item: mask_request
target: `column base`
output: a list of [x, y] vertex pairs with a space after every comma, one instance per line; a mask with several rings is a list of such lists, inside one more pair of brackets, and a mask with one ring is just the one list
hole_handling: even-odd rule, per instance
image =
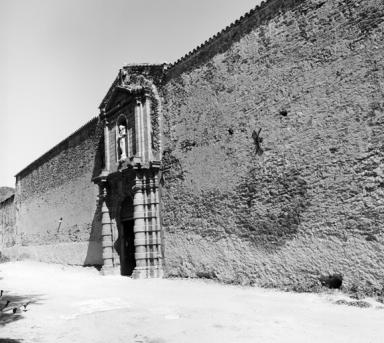
[[163, 274], [163, 269], [160, 267], [136, 267], [133, 272], [132, 274], [132, 278], [135, 279], [158, 278], [162, 278], [164, 273]]
[[100, 271], [101, 274], [104, 275], [121, 275], [120, 266], [114, 267], [107, 267], [103, 266]]

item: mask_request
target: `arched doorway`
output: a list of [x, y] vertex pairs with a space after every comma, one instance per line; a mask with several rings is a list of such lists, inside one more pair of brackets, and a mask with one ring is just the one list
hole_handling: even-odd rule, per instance
[[134, 233], [133, 205], [132, 197], [127, 197], [121, 204], [120, 218], [121, 228], [121, 253], [120, 257], [121, 269], [121, 275], [131, 276], [136, 266], [135, 254]]

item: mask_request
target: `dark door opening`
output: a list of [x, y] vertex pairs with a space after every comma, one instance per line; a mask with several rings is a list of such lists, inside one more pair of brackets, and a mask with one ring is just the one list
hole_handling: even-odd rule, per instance
[[122, 275], [131, 276], [133, 271], [136, 266], [135, 254], [134, 235], [134, 220], [123, 221], [123, 247], [124, 251], [123, 256], [124, 256], [122, 266]]

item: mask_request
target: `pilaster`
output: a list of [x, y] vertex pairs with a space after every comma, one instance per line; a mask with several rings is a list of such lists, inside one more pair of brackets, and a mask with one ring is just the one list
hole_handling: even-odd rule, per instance
[[109, 124], [105, 114], [105, 110], [102, 110], [102, 111], [101, 115], [104, 121], [104, 152], [105, 162], [105, 166], [104, 168], [106, 172], [109, 172], [110, 168], [110, 146], [109, 131], [108, 124]]
[[136, 267], [133, 273], [133, 278], [144, 278], [146, 275], [146, 239], [145, 234], [146, 228], [145, 221], [144, 198], [143, 192], [142, 175], [138, 172], [137, 172], [133, 189], [134, 195], [133, 200], [134, 212], [133, 210], [134, 223], [135, 251]]
[[158, 191], [155, 184], [155, 180], [151, 172], [138, 171], [136, 177], [133, 189], [134, 193], [133, 203], [134, 209], [134, 221], [135, 251], [136, 267], [133, 273], [133, 278], [163, 277], [161, 258], [161, 240], [159, 234], [160, 229], [159, 225], [157, 208], [158, 202]]
[[107, 195], [107, 184], [105, 180], [102, 180], [99, 184], [100, 191], [99, 196], [99, 200], [101, 203], [101, 213], [102, 215], [101, 220], [102, 230], [101, 234], [102, 238], [102, 252], [103, 264], [101, 272], [104, 274], [109, 274], [116, 273], [115, 267], [116, 267], [114, 259], [114, 248], [113, 246], [114, 238], [111, 221], [109, 210], [106, 203]]
[[145, 162], [150, 161], [151, 161], [153, 157], [152, 154], [152, 133], [151, 114], [150, 116], [151, 110], [151, 103], [150, 96], [148, 92], [144, 93], [145, 99], [145, 104], [144, 102], [145, 110], [143, 114], [144, 114], [145, 127], [146, 127], [145, 132], [145, 154], [144, 152], [145, 158]]
[[[143, 129], [143, 114], [142, 116], [143, 109], [142, 104], [142, 100], [140, 96], [136, 96], [135, 101], [135, 111], [134, 109], [135, 117], [135, 130], [136, 142], [135, 140], [136, 146], [136, 157], [142, 159], [143, 157], [144, 150], [143, 143], [144, 136]], [[143, 162], [141, 159], [141, 163]]]

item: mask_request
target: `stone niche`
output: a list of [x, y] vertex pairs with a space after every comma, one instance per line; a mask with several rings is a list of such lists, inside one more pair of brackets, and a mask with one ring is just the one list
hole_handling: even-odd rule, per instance
[[110, 273], [119, 272], [123, 275], [131, 276], [135, 278], [156, 277], [161, 277], [163, 273], [162, 238], [159, 209], [159, 182], [161, 147], [159, 130], [160, 122], [160, 101], [157, 91], [157, 83], [162, 74], [163, 66], [143, 65], [125, 66], [120, 72], [100, 106], [100, 118], [103, 123], [104, 131], [104, 158], [102, 171], [93, 181], [99, 185], [99, 207], [102, 213], [102, 225], [103, 273]]

